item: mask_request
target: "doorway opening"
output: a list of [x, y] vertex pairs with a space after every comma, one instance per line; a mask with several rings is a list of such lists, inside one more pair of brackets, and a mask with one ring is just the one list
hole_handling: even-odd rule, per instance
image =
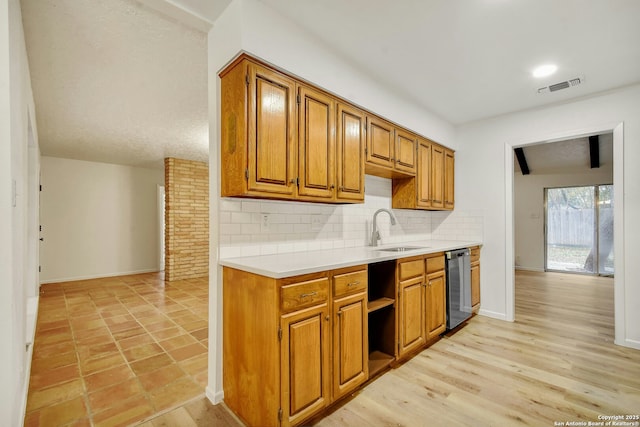
[[165, 230], [166, 226], [165, 221], [165, 205], [166, 201], [165, 192], [165, 187], [162, 185], [157, 185], [157, 198], [158, 220], [158, 224], [159, 242], [158, 246], [159, 250], [158, 259], [159, 267], [159, 271], [165, 271]]
[[571, 131], [560, 131], [550, 134], [540, 134], [527, 139], [514, 142], [508, 142], [504, 144], [505, 176], [505, 266], [505, 292], [506, 302], [504, 319], [508, 321], [515, 321], [515, 266], [517, 262], [515, 244], [515, 216], [514, 183], [516, 174], [514, 172], [514, 149], [520, 147], [527, 147], [547, 142], [554, 142], [582, 136], [599, 135], [612, 132], [613, 138], [613, 197], [615, 201], [614, 220], [614, 253], [618, 254], [614, 260], [615, 267], [614, 288], [614, 314], [615, 344], [637, 348], [636, 344], [626, 339], [626, 324], [625, 289], [624, 258], [618, 255], [623, 253], [624, 233], [624, 124], [619, 122], [601, 125], [596, 125]]
[[565, 272], [612, 276], [614, 272], [613, 233], [613, 184], [553, 188], [546, 188], [544, 192], [545, 214], [545, 271]]

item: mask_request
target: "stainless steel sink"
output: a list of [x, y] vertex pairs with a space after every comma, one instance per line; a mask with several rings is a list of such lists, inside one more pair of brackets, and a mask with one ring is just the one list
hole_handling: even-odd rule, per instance
[[401, 252], [415, 250], [428, 248], [429, 247], [415, 246], [398, 246], [400, 247], [396, 247], [384, 248], [376, 249], [377, 251], [394, 252]]

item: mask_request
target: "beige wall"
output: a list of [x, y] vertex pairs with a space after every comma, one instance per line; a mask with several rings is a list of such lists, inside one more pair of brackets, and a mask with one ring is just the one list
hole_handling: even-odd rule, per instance
[[166, 158], [165, 166], [165, 280], [170, 281], [207, 276], [209, 271], [209, 182], [208, 167], [207, 163], [171, 158]]
[[43, 242], [41, 246], [42, 283], [157, 271], [159, 267], [159, 239], [157, 185], [163, 185], [163, 169], [151, 169], [49, 157], [42, 157], [41, 169], [43, 190], [41, 194], [41, 214]]

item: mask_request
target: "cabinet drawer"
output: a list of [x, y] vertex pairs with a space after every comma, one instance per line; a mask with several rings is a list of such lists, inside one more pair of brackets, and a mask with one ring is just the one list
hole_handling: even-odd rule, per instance
[[424, 263], [423, 258], [413, 260], [400, 262], [398, 265], [398, 269], [399, 281], [403, 281], [412, 278], [417, 277], [424, 274]]
[[471, 263], [478, 262], [480, 259], [480, 248], [478, 247], [474, 247], [472, 248], [471, 249], [471, 256], [470, 261]]
[[343, 274], [335, 275], [333, 281], [333, 291], [334, 297], [338, 297], [347, 294], [366, 290], [367, 286], [367, 270], [362, 270], [360, 271], [352, 272]]
[[427, 258], [426, 264], [427, 274], [428, 274], [446, 269], [445, 268], [445, 259], [444, 254], [434, 257]]
[[328, 285], [329, 279], [325, 277], [283, 286], [281, 287], [281, 307], [282, 311], [287, 312], [311, 306], [326, 301], [328, 296]]

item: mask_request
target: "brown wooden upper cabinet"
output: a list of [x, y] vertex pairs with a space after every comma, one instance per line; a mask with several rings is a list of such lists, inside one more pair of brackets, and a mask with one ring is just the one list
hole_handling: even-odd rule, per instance
[[336, 171], [337, 199], [342, 200], [351, 200], [360, 202], [364, 201], [364, 188], [365, 160], [364, 155], [366, 143], [365, 137], [366, 125], [366, 117], [363, 111], [344, 103], [337, 103], [337, 127], [336, 138], [337, 154], [336, 159], [337, 167]]
[[409, 178], [394, 178], [393, 183], [392, 208], [439, 210], [454, 210], [454, 152], [424, 138], [418, 138], [417, 145], [417, 168], [415, 177]]
[[366, 173], [389, 178], [394, 177], [407, 177], [415, 174], [416, 168], [416, 145], [417, 137], [409, 132], [397, 128], [389, 122], [373, 115], [368, 115], [367, 120]]
[[306, 86], [299, 86], [299, 123], [298, 127], [299, 133], [298, 139], [299, 143], [299, 176], [298, 193], [301, 198], [311, 197], [332, 200], [335, 196], [335, 102], [333, 98], [320, 91], [315, 90]]
[[395, 161], [394, 168], [398, 171], [402, 171], [415, 176], [417, 161], [417, 136], [411, 133], [401, 129], [396, 129], [395, 136]]
[[338, 99], [325, 92], [252, 60], [244, 54], [221, 73], [221, 158], [223, 167], [221, 177], [223, 197], [256, 197], [323, 202], [362, 202], [364, 198], [364, 113], [343, 104], [337, 111]]
[[220, 73], [221, 83], [221, 196], [226, 197], [250, 197], [332, 203], [362, 203], [364, 199], [364, 173], [394, 179], [393, 208], [452, 210], [454, 205], [454, 153], [374, 114], [366, 112], [319, 88], [243, 54]]
[[454, 151], [445, 148], [444, 171], [444, 208], [447, 210], [453, 210], [454, 206], [454, 188], [455, 162]]
[[297, 147], [296, 124], [296, 82], [282, 74], [260, 65], [244, 60], [224, 72], [221, 83], [221, 124], [222, 196], [240, 196], [271, 197], [289, 199], [294, 197], [297, 191], [296, 182], [297, 176], [296, 159]]

